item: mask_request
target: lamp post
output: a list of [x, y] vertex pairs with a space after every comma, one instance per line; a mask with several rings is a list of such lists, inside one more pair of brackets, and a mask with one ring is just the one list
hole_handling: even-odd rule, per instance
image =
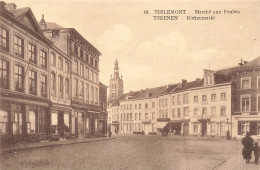
[[230, 138], [229, 124], [230, 124], [228, 117], [226, 120], [226, 124], [228, 125], [228, 129], [226, 135], [226, 140], [229, 140]]

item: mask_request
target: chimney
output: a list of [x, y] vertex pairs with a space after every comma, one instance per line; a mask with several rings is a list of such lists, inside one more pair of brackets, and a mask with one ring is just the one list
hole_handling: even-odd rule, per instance
[[[44, 17], [44, 14], [42, 14], [42, 19], [40, 20], [40, 24], [39, 24], [41, 29], [46, 29], [47, 28]], [[112, 75], [111, 76], [112, 78]]]
[[182, 84], [187, 83], [187, 80], [183, 79], [182, 78], [182, 82], [181, 80]]
[[0, 1], [0, 7], [1, 9], [5, 9], [6, 3], [4, 1]]
[[13, 3], [8, 3], [6, 4], [5, 5], [5, 9], [9, 11], [15, 10], [17, 6]]

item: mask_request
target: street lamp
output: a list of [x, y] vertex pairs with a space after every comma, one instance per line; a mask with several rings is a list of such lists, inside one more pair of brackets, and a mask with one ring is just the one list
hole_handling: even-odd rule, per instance
[[226, 139], [229, 140], [230, 138], [229, 124], [230, 124], [228, 117], [226, 120], [226, 124], [228, 125], [228, 130], [226, 134]]

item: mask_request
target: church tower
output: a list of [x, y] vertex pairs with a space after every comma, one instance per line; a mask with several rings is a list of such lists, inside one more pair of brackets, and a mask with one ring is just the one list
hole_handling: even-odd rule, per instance
[[114, 64], [114, 73], [113, 77], [111, 74], [111, 77], [109, 85], [109, 99], [115, 99], [117, 98], [124, 93], [123, 88], [123, 83], [122, 76], [121, 74], [121, 79], [119, 75], [119, 70], [117, 58]]

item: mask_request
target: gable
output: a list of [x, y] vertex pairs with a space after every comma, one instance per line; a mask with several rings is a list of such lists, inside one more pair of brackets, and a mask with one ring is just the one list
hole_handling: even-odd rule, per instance
[[16, 17], [18, 21], [27, 27], [31, 30], [39, 34], [43, 35], [41, 30], [38, 24], [38, 23], [35, 18], [33, 14], [30, 9], [26, 12], [21, 14], [22, 15], [16, 16]]

